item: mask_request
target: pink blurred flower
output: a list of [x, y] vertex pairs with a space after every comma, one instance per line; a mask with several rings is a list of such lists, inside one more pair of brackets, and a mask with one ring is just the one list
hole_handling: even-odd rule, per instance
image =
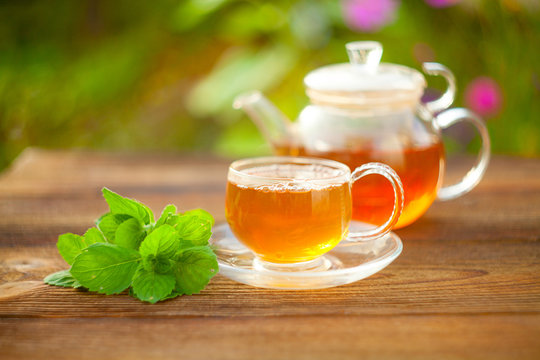
[[503, 98], [501, 88], [492, 78], [486, 77], [478, 77], [469, 83], [465, 91], [465, 101], [468, 107], [482, 116], [488, 117], [492, 117], [498, 114], [501, 110]]
[[461, 0], [425, 0], [426, 3], [432, 7], [439, 8], [443, 8], [452, 6], [458, 3]]
[[395, 15], [399, 4], [399, 0], [344, 0], [342, 3], [342, 9], [347, 26], [353, 30], [361, 32], [375, 32], [379, 30], [383, 27], [391, 23], [395, 20]]

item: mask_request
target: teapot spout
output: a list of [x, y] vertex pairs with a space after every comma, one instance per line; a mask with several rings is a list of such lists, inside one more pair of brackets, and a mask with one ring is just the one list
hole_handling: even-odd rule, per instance
[[242, 109], [255, 124], [259, 130], [278, 154], [290, 153], [295, 146], [296, 140], [293, 124], [288, 117], [284, 114], [259, 91], [255, 91], [247, 93], [241, 94], [234, 99], [233, 106], [236, 109]]

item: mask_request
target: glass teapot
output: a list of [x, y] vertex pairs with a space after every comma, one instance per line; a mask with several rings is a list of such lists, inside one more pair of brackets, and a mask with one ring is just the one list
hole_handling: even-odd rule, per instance
[[[427, 102], [420, 101], [426, 85], [425, 77], [417, 70], [401, 65], [380, 62], [382, 55], [382, 44], [372, 41], [349, 42], [346, 47], [351, 63], [328, 65], [310, 72], [303, 80], [311, 103], [301, 111], [297, 122], [293, 123], [258, 91], [239, 95], [234, 102], [234, 107], [245, 111], [255, 123], [278, 155], [293, 155], [328, 158], [347, 164], [352, 169], [371, 161], [386, 163], [395, 169], [403, 183], [405, 200], [402, 214], [395, 228], [406, 226], [423, 215], [435, 199], [448, 200], [465, 194], [477, 185], [485, 172], [490, 156], [490, 142], [488, 132], [482, 120], [475, 113], [463, 108], [446, 109], [453, 103], [456, 88], [453, 74], [443, 65], [431, 62], [422, 64], [426, 74], [443, 76], [448, 84], [447, 90], [437, 99]], [[482, 144], [476, 163], [459, 183], [442, 187], [445, 164], [445, 154], [440, 131], [460, 121], [467, 121], [479, 131]], [[360, 185], [352, 189], [353, 201], [353, 219], [359, 222], [380, 225], [388, 216], [393, 206], [393, 191], [379, 176], [370, 176]]]

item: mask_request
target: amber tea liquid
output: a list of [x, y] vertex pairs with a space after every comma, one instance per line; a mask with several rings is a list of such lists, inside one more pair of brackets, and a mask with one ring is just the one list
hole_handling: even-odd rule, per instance
[[254, 252], [262, 260], [275, 263], [285, 263], [302, 262], [312, 260], [327, 252], [341, 241], [346, 234], [351, 217], [351, 198], [348, 181], [335, 184], [311, 184], [300, 179], [315, 179], [326, 176], [320, 170], [309, 166], [288, 164], [277, 164], [254, 167], [242, 171], [255, 176], [271, 175], [291, 180], [273, 184], [239, 184], [229, 180], [226, 195], [226, 217], [232, 231], [238, 239]]
[[[436, 142], [425, 146], [417, 146], [398, 151], [382, 151], [369, 148], [354, 150], [333, 151], [323, 152], [300, 148], [291, 149], [291, 147], [285, 146], [277, 149], [278, 155], [294, 155], [327, 158], [346, 164], [352, 171], [357, 167], [369, 162], [381, 162], [387, 164], [395, 170], [403, 183], [404, 193], [404, 205], [402, 213], [394, 228], [400, 228], [410, 224], [420, 217], [428, 208], [436, 197], [440, 182], [439, 178], [443, 172], [444, 154], [444, 148], [442, 142]], [[379, 176], [369, 175], [354, 184], [352, 189], [353, 205], [353, 220], [379, 225], [385, 222], [393, 208], [393, 191], [389, 183]]]

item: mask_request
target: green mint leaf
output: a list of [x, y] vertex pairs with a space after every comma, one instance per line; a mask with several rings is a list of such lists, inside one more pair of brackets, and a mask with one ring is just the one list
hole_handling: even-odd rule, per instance
[[146, 257], [150, 255], [159, 256], [157, 255], [162, 255], [171, 259], [179, 248], [178, 236], [174, 228], [169, 225], [165, 224], [155, 229], [144, 239], [139, 250], [142, 257]]
[[208, 246], [199, 246], [180, 251], [177, 255], [177, 259], [174, 271], [176, 282], [176, 291], [180, 293], [189, 295], [200, 292], [207, 285], [210, 280], [219, 270], [216, 256]]
[[161, 274], [169, 273], [174, 265], [174, 261], [161, 254], [156, 256], [151, 254], [143, 258], [143, 265], [146, 270], [155, 272]]
[[171, 214], [167, 219], [165, 223], [174, 227], [176, 227], [177, 224], [180, 217], [180, 215], [176, 214]]
[[44, 282], [50, 285], [78, 288], [82, 286], [71, 274], [69, 270], [63, 270], [58, 272], [50, 274], [44, 278]]
[[96, 291], [100, 293], [110, 294], [119, 293], [129, 287], [140, 260], [140, 254], [136, 251], [113, 244], [103, 243], [98, 243], [90, 246], [81, 253], [75, 260], [70, 271], [74, 278], [78, 280], [81, 285], [92, 291]]
[[[82, 250], [95, 243], [94, 241], [99, 239], [95, 233], [90, 228], [84, 236], [68, 233], [60, 235], [57, 242], [57, 247], [60, 254], [69, 265], [72, 265], [75, 259], [82, 251]], [[99, 232], [96, 228], [95, 230]], [[103, 238], [100, 239], [103, 241]]]
[[193, 209], [195, 210], [190, 210], [183, 213], [183, 215], [196, 216], [211, 223], [211, 226], [213, 226], [215, 222], [215, 221], [212, 215], [208, 212], [202, 209]]
[[212, 234], [211, 230], [212, 228], [212, 223], [208, 220], [204, 218], [199, 217], [195, 215], [186, 215], [184, 214], [178, 218], [176, 229], [178, 233], [180, 240], [186, 243], [186, 241], [196, 246], [202, 246], [207, 245], [210, 238]]
[[70, 233], [66, 233], [59, 236], [57, 243], [57, 247], [60, 254], [66, 262], [70, 265], [72, 264], [76, 256], [80, 254], [83, 249], [87, 247], [82, 236]]
[[177, 289], [173, 289], [173, 291], [168, 295], [161, 299], [163, 300], [161, 301], [170, 299], [183, 295], [177, 291], [175, 290]]
[[120, 214], [129, 215], [139, 220], [145, 224], [148, 224], [154, 221], [153, 214], [151, 210], [145, 205], [135, 200], [123, 197], [120, 195], [106, 188], [103, 188], [102, 191], [104, 197], [110, 208], [112, 214]]
[[89, 228], [84, 235], [84, 237], [86, 244], [90, 245], [95, 243], [106, 242], [108, 242], [107, 241], [101, 232], [96, 228]]
[[106, 213], [97, 220], [96, 225], [101, 231], [105, 236], [109, 242], [113, 243], [115, 242], [116, 232], [120, 224], [129, 219], [133, 218], [132, 216], [119, 214]]
[[139, 267], [133, 278], [133, 282], [132, 286], [134, 295], [141, 300], [146, 301], [151, 303], [155, 303], [167, 297], [173, 290], [175, 286], [175, 277], [171, 273], [165, 274], [161, 274], [151, 271], [146, 270], [144, 267]]
[[177, 210], [176, 206], [174, 205], [168, 204], [163, 210], [160, 217], [156, 223], [155, 227], [158, 227], [166, 223], [169, 217], [176, 214]]
[[119, 225], [116, 231], [115, 238], [115, 244], [124, 247], [136, 250], [138, 250], [140, 245], [146, 234], [139, 220], [134, 218], [130, 218]]

